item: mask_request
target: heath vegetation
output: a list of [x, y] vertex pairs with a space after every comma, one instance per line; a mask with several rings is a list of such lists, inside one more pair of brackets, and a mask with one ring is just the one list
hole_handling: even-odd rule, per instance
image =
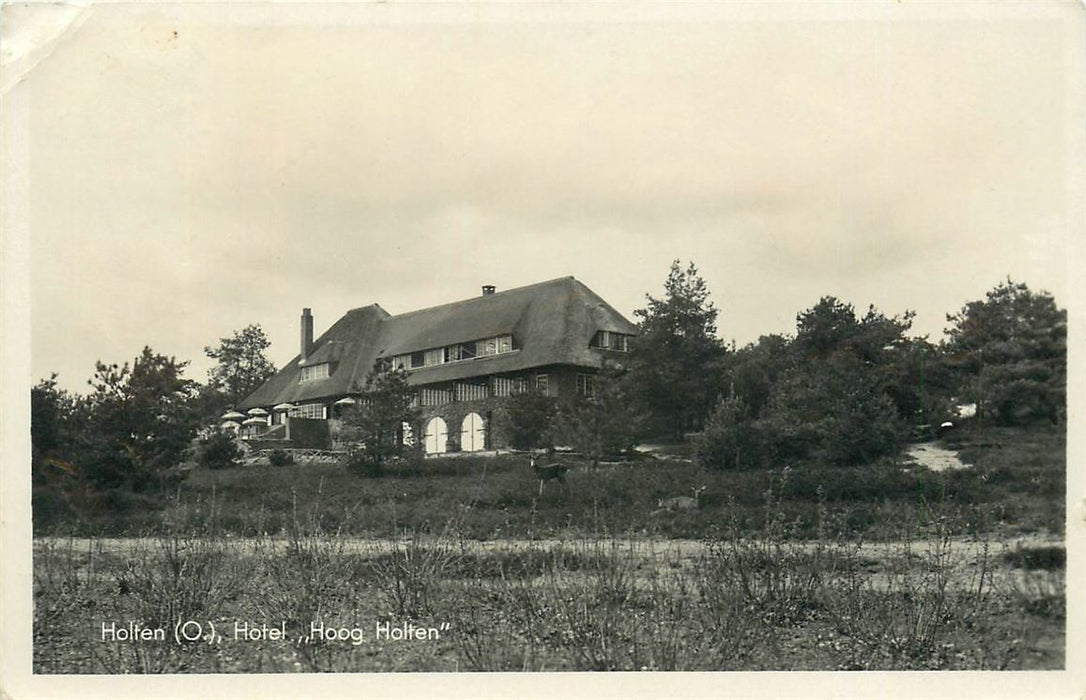
[[[218, 363], [203, 386], [183, 376], [186, 363], [145, 348], [131, 364], [98, 364], [86, 396], [62, 390], [53, 376], [32, 388], [35, 668], [40, 673], [645, 670], [1062, 669], [1065, 619], [1066, 314], [1049, 295], [1008, 280], [948, 318], [946, 339], [937, 344], [909, 335], [912, 313], [889, 316], [826, 297], [797, 315], [795, 334], [766, 336], [740, 349], [717, 338], [717, 312], [695, 267], [674, 263], [660, 299], [648, 295], [626, 363], [603, 366], [590, 397], [567, 403], [534, 392], [516, 396], [494, 413], [516, 449], [573, 448], [544, 458], [569, 472], [544, 484], [524, 452], [427, 458], [404, 444], [404, 427], [417, 419], [404, 373], [376, 368], [343, 425], [368, 447], [349, 450], [339, 462], [322, 461], [277, 446], [264, 465], [251, 464], [237, 441], [213, 428], [221, 414], [273, 373], [263, 331], [252, 325], [206, 351]], [[935, 438], [969, 466], [939, 472], [910, 458], [907, 443]]]

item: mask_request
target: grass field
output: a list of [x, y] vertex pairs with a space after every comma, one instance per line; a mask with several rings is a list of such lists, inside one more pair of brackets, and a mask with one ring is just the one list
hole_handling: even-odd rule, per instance
[[[417, 472], [374, 479], [355, 476], [336, 464], [244, 467], [216, 471], [194, 470], [169, 494], [152, 497], [107, 493], [98, 507], [66, 512], [56, 507], [54, 517], [36, 517], [36, 535], [120, 536], [172, 532], [204, 532], [212, 523], [216, 530], [247, 536], [287, 533], [296, 512], [314, 515], [325, 531], [380, 537], [409, 532], [438, 532], [454, 519], [463, 535], [477, 539], [632, 534], [668, 538], [699, 538], [734, 527], [749, 528], [758, 524], [768, 491], [777, 492], [787, 519], [798, 522], [795, 534], [813, 538], [817, 531], [882, 540], [902, 539], [932, 519], [941, 519], [952, 534], [973, 534], [996, 528], [1002, 533], [1064, 532], [1064, 433], [1052, 430], [991, 429], [955, 434], [948, 442], [972, 469], [936, 473], [898, 459], [852, 468], [797, 465], [785, 471], [707, 472], [688, 462], [645, 460], [593, 469], [571, 457], [567, 489], [549, 482], [542, 496], [524, 455], [430, 459]], [[696, 509], [660, 514], [659, 501], [671, 497], [688, 496], [698, 486], [706, 486]]]
[[[332, 466], [261, 467], [192, 473], [158, 511], [85, 516], [41, 533], [35, 542], [34, 666], [37, 673], [552, 670], [1053, 669], [1064, 665], [1063, 435], [1058, 432], [989, 430], [958, 434], [950, 444], [972, 468], [940, 474], [893, 462], [846, 470], [801, 466], [770, 472], [711, 474], [674, 460], [573, 470], [566, 490], [549, 483], [544, 494], [520, 456], [428, 460], [422, 472], [365, 480]], [[164, 632], [165, 640], [123, 641], [102, 632], [133, 623]], [[696, 509], [660, 512], [659, 500], [708, 486]], [[190, 641], [174, 636], [176, 623], [189, 619], [219, 636]], [[313, 638], [313, 624], [321, 625], [338, 639]], [[396, 639], [417, 627], [427, 639]]]

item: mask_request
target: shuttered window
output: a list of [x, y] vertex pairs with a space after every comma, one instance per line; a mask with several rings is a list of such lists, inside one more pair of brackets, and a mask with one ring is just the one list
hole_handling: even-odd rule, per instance
[[490, 394], [488, 386], [485, 384], [469, 383], [465, 382], [456, 384], [455, 391], [456, 397], [456, 401], [466, 401], [481, 400], [487, 398]]
[[493, 393], [494, 396], [509, 396], [516, 393], [524, 392], [527, 388], [527, 382], [524, 378], [516, 377], [492, 377]]
[[420, 402], [422, 406], [437, 406], [447, 404], [452, 402], [452, 391], [448, 388], [438, 388], [424, 387], [419, 390]]

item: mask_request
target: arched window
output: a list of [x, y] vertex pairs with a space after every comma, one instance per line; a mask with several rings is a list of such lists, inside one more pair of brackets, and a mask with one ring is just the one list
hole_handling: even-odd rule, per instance
[[447, 426], [444, 420], [439, 417], [434, 417], [427, 422], [424, 438], [425, 451], [429, 454], [440, 454], [446, 452], [447, 432]]
[[473, 412], [467, 415], [463, 420], [461, 430], [461, 450], [465, 452], [470, 452], [485, 450], [485, 424], [481, 416]]

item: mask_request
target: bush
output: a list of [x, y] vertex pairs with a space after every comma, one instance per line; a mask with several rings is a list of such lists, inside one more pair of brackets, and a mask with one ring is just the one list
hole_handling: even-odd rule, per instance
[[755, 466], [758, 456], [752, 438], [751, 422], [747, 417], [745, 402], [739, 397], [732, 396], [720, 400], [710, 417], [703, 432], [694, 441], [694, 461], [701, 467], [712, 470], [732, 470]]
[[77, 519], [78, 515], [66, 497], [64, 492], [60, 487], [49, 485], [45, 486], [35, 486], [32, 490], [32, 517], [34, 533], [40, 535], [54, 530]]
[[505, 430], [509, 436], [511, 446], [516, 449], [532, 449], [552, 446], [554, 422], [557, 412], [557, 404], [553, 399], [536, 390], [532, 390], [515, 394], [507, 400], [499, 416]]
[[237, 466], [237, 460], [242, 456], [242, 452], [234, 438], [228, 431], [216, 430], [200, 439], [199, 456], [199, 462], [201, 466], [211, 469], [222, 469]]
[[555, 435], [557, 441], [588, 457], [596, 466], [602, 458], [631, 451], [636, 443], [636, 434], [642, 418], [633, 411], [629, 375], [625, 375], [620, 367], [606, 363], [595, 377], [595, 391], [593, 396], [578, 397], [572, 401], [564, 401], [558, 412], [555, 421]]
[[831, 464], [847, 466], [867, 463], [896, 452], [905, 436], [905, 427], [892, 402], [883, 392], [878, 374], [856, 359], [843, 353], [786, 373], [775, 387], [763, 423], [766, 435], [774, 435], [772, 459], [816, 459]]
[[296, 463], [292, 454], [282, 449], [274, 449], [269, 454], [269, 462], [271, 466], [287, 466]]
[[1014, 567], [1030, 570], [1063, 570], [1066, 565], [1066, 555], [1065, 548], [1061, 546], [1036, 546], [1034, 547], [1019, 547], [1003, 554], [1003, 560]]
[[343, 461], [344, 466], [348, 472], [354, 475], [369, 478], [379, 478], [385, 475], [384, 464], [368, 454], [364, 448], [352, 448], [347, 453]]

